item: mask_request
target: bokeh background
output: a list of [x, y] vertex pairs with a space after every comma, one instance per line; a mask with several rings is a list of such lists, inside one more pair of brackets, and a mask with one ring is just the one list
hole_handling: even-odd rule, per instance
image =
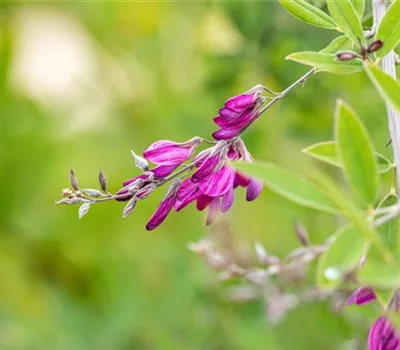
[[[187, 249], [187, 244], [208, 234], [203, 215], [191, 207], [171, 215], [157, 231], [147, 232], [143, 228], [163, 195], [160, 190], [138, 206], [129, 218], [121, 220], [122, 203], [109, 203], [93, 206], [85, 219], [78, 220], [76, 206], [55, 206], [54, 201], [60, 198], [62, 188], [69, 187], [68, 172], [73, 167], [83, 187], [97, 187], [97, 173], [100, 166], [107, 173], [111, 190], [118, 190], [122, 181], [137, 174], [129, 150], [139, 153], [159, 138], [184, 141], [196, 135], [208, 138], [215, 129], [212, 120], [225, 99], [261, 83], [279, 92], [306, 72], [307, 68], [285, 60], [285, 56], [294, 51], [323, 49], [336, 33], [308, 26], [294, 19], [275, 2], [53, 2], [33, 3], [8, 1], [0, 5], [0, 349], [97, 350], [219, 350], [352, 349], [351, 339], [365, 336], [371, 318], [355, 307], [337, 315], [325, 302], [305, 304], [291, 312], [275, 327], [265, 321], [262, 302], [234, 303], [225, 297], [226, 286], [202, 260]], [[315, 76], [266, 113], [243, 137], [254, 158], [273, 161], [305, 174], [311, 162], [300, 150], [311, 143], [332, 139], [333, 108], [336, 98], [342, 98], [356, 109], [370, 130], [378, 151], [390, 157], [390, 149], [385, 148], [388, 137], [384, 106], [364, 74], [342, 77], [322, 74]], [[236, 250], [250, 249], [254, 241], [261, 241], [271, 253], [283, 256], [299, 245], [293, 232], [293, 221], [299, 220], [308, 228], [313, 243], [320, 243], [335, 230], [336, 219], [295, 205], [265, 189], [258, 201], [246, 204], [243, 191], [239, 190], [232, 210], [223, 219], [229, 221]], [[388, 174], [382, 193], [388, 190], [390, 179]], [[326, 167], [341, 182], [341, 175]]]

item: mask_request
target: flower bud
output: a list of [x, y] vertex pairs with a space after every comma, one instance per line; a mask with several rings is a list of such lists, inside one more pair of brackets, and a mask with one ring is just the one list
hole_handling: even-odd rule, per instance
[[105, 174], [102, 169], [99, 169], [99, 181], [100, 187], [103, 191], [107, 191], [107, 178]]
[[345, 52], [340, 52], [336, 54], [336, 58], [341, 61], [349, 61], [354, 59], [358, 57], [358, 56], [355, 52], [347, 51], [343, 51]]
[[70, 182], [73, 189], [77, 191], [79, 188], [78, 181], [73, 169], [70, 169]]
[[368, 53], [372, 53], [378, 51], [383, 45], [383, 41], [379, 40], [377, 40], [373, 42], [368, 46], [367, 51]]

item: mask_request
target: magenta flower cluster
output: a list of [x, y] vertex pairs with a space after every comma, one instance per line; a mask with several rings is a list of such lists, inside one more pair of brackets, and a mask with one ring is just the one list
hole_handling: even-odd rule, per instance
[[[400, 335], [387, 317], [381, 316], [375, 320], [375, 321], [370, 328], [368, 336], [368, 346], [370, 350], [400, 350]], [[350, 305], [354, 304], [359, 305], [365, 305], [375, 300], [376, 296], [372, 288], [368, 287], [361, 287], [353, 292], [351, 296], [348, 299], [346, 304]], [[398, 304], [395, 300], [397, 297], [396, 292], [389, 306]]]
[[[259, 107], [264, 103], [265, 97], [261, 96], [262, 87], [256, 87], [243, 94], [228, 99], [213, 121], [221, 128], [213, 133], [214, 142], [212, 147], [202, 151], [193, 157], [197, 149], [204, 140], [199, 137], [195, 137], [186, 142], [180, 143], [166, 140], [158, 141], [149, 146], [143, 153], [143, 158], [136, 156], [137, 164], [144, 172], [140, 175], [124, 182], [123, 187], [117, 194], [116, 199], [120, 201], [130, 201], [135, 204], [137, 200], [145, 198], [158, 187], [172, 180], [172, 182], [159, 206], [146, 225], [146, 230], [153, 230], [161, 224], [172, 210], [180, 211], [191, 203], [196, 201], [196, 208], [201, 211], [208, 208], [207, 225], [211, 224], [219, 212], [227, 212], [231, 207], [234, 200], [234, 190], [238, 187], [246, 187], [246, 200], [251, 201], [258, 197], [262, 189], [262, 183], [237, 171], [228, 164], [233, 161], [242, 161], [251, 162], [252, 158], [239, 135], [258, 117]], [[150, 169], [148, 162], [155, 164], [154, 168]]]

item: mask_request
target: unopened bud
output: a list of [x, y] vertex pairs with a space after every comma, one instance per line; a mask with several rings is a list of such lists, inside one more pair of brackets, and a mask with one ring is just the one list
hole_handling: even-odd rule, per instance
[[148, 171], [149, 169], [149, 165], [146, 159], [137, 155], [132, 149], [131, 151], [132, 155], [134, 159], [136, 167], [137, 167], [143, 171]]
[[358, 55], [354, 52], [348, 51], [344, 51], [346, 52], [340, 52], [336, 54], [336, 58], [341, 61], [349, 61], [354, 59], [358, 57]]
[[88, 202], [84, 203], [80, 206], [79, 211], [79, 219], [80, 219], [88, 213], [90, 207], [90, 203], [86, 203]]
[[308, 246], [310, 243], [309, 239], [309, 235], [306, 229], [298, 222], [296, 222], [295, 225], [295, 231], [296, 235], [300, 242], [303, 246]]
[[77, 191], [79, 188], [78, 181], [73, 169], [71, 169], [70, 172], [70, 182], [73, 189]]
[[132, 198], [125, 207], [122, 214], [122, 218], [125, 218], [130, 215], [133, 211], [136, 205], [137, 201], [135, 198]]
[[99, 169], [99, 181], [100, 187], [102, 191], [107, 191], [107, 178], [105, 174], [102, 169]]
[[140, 199], [146, 199], [157, 187], [157, 185], [153, 183], [150, 183], [139, 190], [137, 191], [135, 196]]
[[99, 190], [93, 189], [81, 189], [81, 191], [80, 192], [85, 195], [88, 195], [94, 197], [98, 197], [102, 195], [102, 194]]
[[383, 45], [383, 41], [379, 40], [377, 40], [373, 42], [368, 46], [367, 51], [368, 53], [372, 53], [378, 51]]

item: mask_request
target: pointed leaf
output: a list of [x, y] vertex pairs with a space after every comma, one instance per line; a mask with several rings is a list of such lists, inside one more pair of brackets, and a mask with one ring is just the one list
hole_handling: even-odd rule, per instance
[[353, 47], [353, 42], [346, 36], [342, 35], [334, 39], [328, 46], [323, 49], [319, 51], [320, 53], [333, 54], [337, 53], [339, 51], [344, 51], [351, 50]]
[[330, 198], [314, 184], [310, 181], [289, 170], [278, 167], [274, 164], [257, 162], [259, 163], [235, 163], [233, 164], [235, 168], [244, 172], [249, 175], [259, 179], [263, 181], [266, 187], [286, 198], [301, 205], [325, 212], [333, 213], [337, 213], [337, 208]]
[[329, 248], [321, 257], [318, 264], [317, 275], [317, 283], [320, 288], [327, 289], [333, 289], [339, 285], [343, 280], [344, 274], [357, 267], [360, 263], [362, 256], [366, 254], [369, 244], [365, 237], [363, 236], [352, 227], [346, 226], [340, 229], [332, 236], [333, 240]]
[[352, 0], [353, 5], [356, 11], [356, 12], [361, 20], [362, 23], [362, 20], [365, 8], [365, 0]]
[[[327, 141], [314, 144], [306, 148], [302, 152], [314, 158], [331, 165], [342, 168], [344, 167], [343, 163], [341, 159], [336, 141]], [[385, 157], [379, 153], [375, 152], [376, 161], [378, 166], [378, 173], [384, 173], [389, 171], [393, 168], [393, 164]]]
[[398, 288], [400, 284], [400, 267], [397, 263], [395, 264], [386, 264], [376, 259], [368, 258], [367, 259], [361, 270], [358, 275], [359, 281], [362, 284], [369, 285], [373, 287], [379, 288], [386, 289]]
[[379, 68], [369, 63], [365, 63], [364, 67], [370, 79], [373, 83], [375, 87], [383, 99], [389, 101], [397, 111], [400, 114], [400, 82], [394, 79], [390, 76], [385, 73]]
[[[390, 251], [391, 250], [395, 255], [397, 250], [398, 234], [398, 220], [393, 219], [378, 227], [377, 230], [381, 236], [384, 242]], [[395, 193], [390, 193], [385, 196], [379, 204], [377, 208], [378, 209], [389, 207], [394, 205], [399, 201]]]
[[336, 55], [318, 52], [305, 51], [301, 52], [292, 53], [285, 58], [305, 65], [311, 66], [317, 69], [317, 71], [324, 71], [335, 74], [351, 74], [362, 70], [362, 61], [357, 58], [353, 60], [349, 61], [341, 61], [337, 60]]
[[344, 167], [346, 175], [350, 185], [366, 204], [372, 205], [375, 200], [377, 192], [378, 184], [377, 167], [371, 140], [364, 126], [350, 107], [339, 101], [336, 108], [336, 138], [338, 142], [339, 151]]
[[377, 30], [375, 38], [383, 41], [383, 47], [375, 53], [377, 57], [383, 57], [395, 48], [400, 42], [400, 0], [394, 0], [391, 5], [388, 9], [383, 18]]
[[337, 26], [332, 18], [327, 14], [318, 8], [303, 0], [279, 0], [283, 7], [291, 14], [300, 20], [309, 24], [320, 27], [331, 29], [336, 29]]
[[358, 44], [360, 39], [364, 43], [365, 41], [362, 27], [360, 19], [351, 0], [327, 0], [327, 3], [330, 14], [344, 34], [348, 36], [354, 43]]

